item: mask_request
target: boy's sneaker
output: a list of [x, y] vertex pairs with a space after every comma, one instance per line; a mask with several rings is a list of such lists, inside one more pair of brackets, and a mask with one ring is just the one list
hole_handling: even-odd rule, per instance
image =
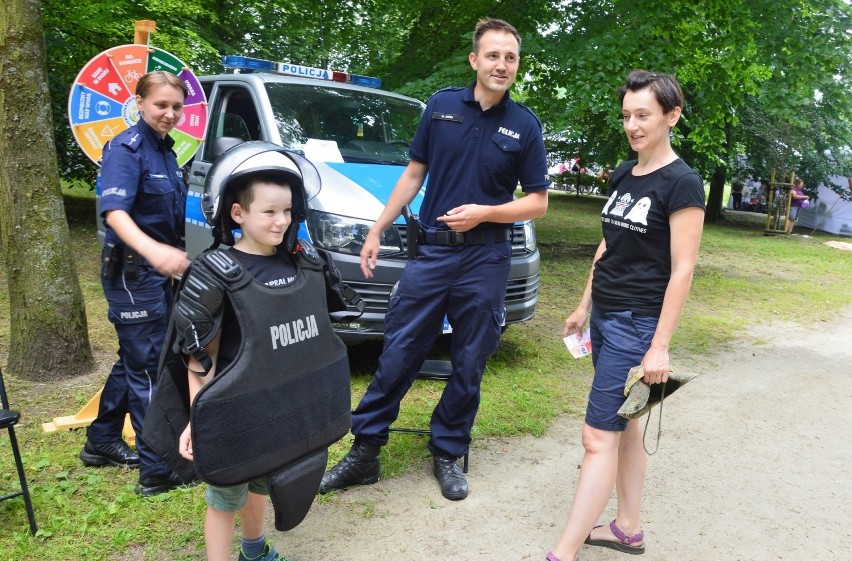
[[239, 554], [238, 561], [287, 561], [287, 559], [279, 554], [269, 540], [267, 540], [264, 545], [263, 553], [256, 557], [250, 558], [245, 555], [241, 546]]

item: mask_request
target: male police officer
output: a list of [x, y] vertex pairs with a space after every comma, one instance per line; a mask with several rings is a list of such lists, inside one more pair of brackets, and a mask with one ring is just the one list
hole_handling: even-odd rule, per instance
[[[388, 442], [389, 427], [398, 415], [400, 402], [411, 385], [440, 332], [445, 313], [452, 326], [452, 374], [432, 415], [429, 448], [434, 457], [434, 474], [440, 483], [443, 496], [451, 500], [463, 500], [468, 494], [467, 482], [455, 460], [468, 452], [471, 430], [479, 403], [481, 378], [488, 358], [498, 345], [505, 313], [504, 302], [511, 257], [511, 230], [513, 222], [542, 216], [546, 210], [549, 184], [541, 124], [532, 112], [512, 100], [508, 92], [519, 66], [520, 36], [512, 26], [502, 20], [483, 19], [476, 25], [469, 61], [477, 77], [469, 88], [448, 88], [435, 93], [428, 103], [409, 151], [412, 159], [391, 194], [387, 206], [367, 236], [361, 254], [361, 268], [366, 278], [371, 278], [379, 252], [380, 237], [418, 192], [429, 173], [420, 216], [422, 223], [417, 258], [408, 262], [385, 319], [385, 345], [379, 368], [353, 416], [352, 431], [356, 439], [347, 456], [325, 474], [319, 491], [323, 493], [357, 484], [371, 484], [379, 480], [379, 448]], [[526, 196], [512, 200], [519, 181]]]

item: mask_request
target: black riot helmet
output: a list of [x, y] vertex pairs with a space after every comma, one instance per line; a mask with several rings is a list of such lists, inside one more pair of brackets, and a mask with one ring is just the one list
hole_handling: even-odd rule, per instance
[[321, 186], [320, 177], [315, 167], [303, 157], [274, 144], [262, 141], [251, 141], [236, 145], [223, 153], [217, 158], [207, 174], [201, 206], [206, 220], [213, 228], [214, 247], [219, 244], [234, 245], [235, 241], [233, 230], [240, 227], [231, 219], [230, 213], [238, 187], [255, 178], [263, 178], [289, 184], [292, 194], [292, 221], [281, 243], [289, 254], [294, 250], [299, 226], [306, 218], [309, 201], [317, 195]]

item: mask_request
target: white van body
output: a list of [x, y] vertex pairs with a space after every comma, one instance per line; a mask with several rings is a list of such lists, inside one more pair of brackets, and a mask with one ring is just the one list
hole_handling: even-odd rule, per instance
[[[347, 344], [383, 337], [384, 318], [391, 292], [407, 262], [406, 225], [402, 217], [386, 233], [373, 279], [365, 279], [360, 269], [361, 242], [380, 213], [409, 160], [408, 145], [415, 132], [425, 105], [421, 101], [378, 89], [324, 79], [323, 70], [287, 73], [243, 70], [239, 73], [198, 77], [208, 99], [208, 124], [204, 140], [191, 163], [187, 204], [186, 244], [191, 258], [211, 246], [211, 231], [202, 214], [200, 203], [207, 174], [222, 146], [250, 140], [265, 140], [304, 154], [318, 169], [322, 183], [320, 194], [311, 201], [307, 221], [302, 226], [299, 236], [330, 251], [343, 279], [366, 301], [366, 310], [359, 318], [335, 324], [336, 331]], [[537, 303], [540, 257], [531, 220], [514, 226], [512, 265], [506, 293], [507, 325], [532, 318]], [[422, 201], [422, 190], [410, 206], [416, 215]]]

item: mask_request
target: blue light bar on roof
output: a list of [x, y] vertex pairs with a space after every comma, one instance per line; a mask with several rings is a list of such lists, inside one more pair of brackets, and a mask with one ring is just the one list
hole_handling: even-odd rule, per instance
[[376, 88], [381, 87], [381, 79], [378, 78], [345, 73], [331, 70], [280, 62], [275, 62], [247, 57], [232, 55], [222, 56], [222, 65], [226, 68], [251, 71], [268, 72], [292, 76], [337, 81], [362, 86]]
[[274, 72], [276, 64], [273, 62], [260, 59], [231, 55], [222, 56], [222, 63], [225, 68], [233, 68], [247, 70]]
[[381, 88], [381, 80], [380, 78], [364, 76], [352, 74], [349, 77], [349, 82], [353, 84], [368, 87], [377, 88]]

